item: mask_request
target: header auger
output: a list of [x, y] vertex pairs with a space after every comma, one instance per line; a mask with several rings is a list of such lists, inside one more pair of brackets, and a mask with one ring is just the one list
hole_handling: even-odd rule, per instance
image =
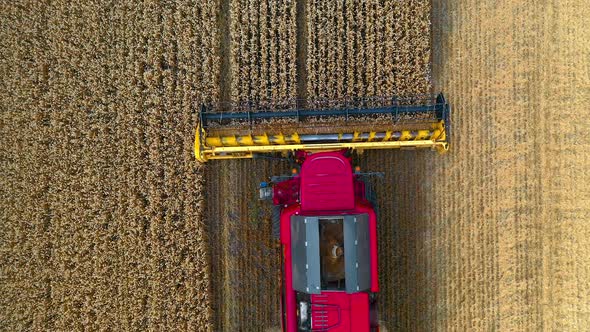
[[448, 150], [450, 134], [450, 107], [442, 93], [435, 96], [351, 98], [340, 100], [319, 99], [302, 101], [298, 100], [251, 102], [230, 105], [216, 104], [205, 104], [201, 106], [195, 141], [195, 157], [202, 162], [217, 159], [252, 158], [259, 154], [278, 153], [286, 153], [299, 150], [310, 151], [323, 151], [345, 149], [361, 151], [367, 149], [424, 148], [436, 149], [441, 152]]

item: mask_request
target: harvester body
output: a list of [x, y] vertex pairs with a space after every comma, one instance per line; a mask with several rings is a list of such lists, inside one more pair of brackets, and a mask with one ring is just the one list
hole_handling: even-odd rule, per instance
[[288, 332], [303, 331], [371, 331], [377, 328], [376, 295], [379, 289], [378, 283], [376, 214], [373, 207], [366, 197], [366, 187], [359, 174], [353, 171], [347, 150], [339, 151], [311, 153], [300, 153], [301, 168], [297, 175], [273, 185], [273, 203], [281, 207], [280, 220], [280, 239], [283, 250], [282, 310], [283, 314], [283, 330]]

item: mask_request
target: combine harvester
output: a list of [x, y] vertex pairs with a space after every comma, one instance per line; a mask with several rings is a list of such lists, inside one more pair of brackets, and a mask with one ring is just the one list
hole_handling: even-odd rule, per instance
[[450, 136], [450, 108], [443, 95], [437, 96], [406, 98], [376, 98], [306, 101], [304, 107], [297, 101], [278, 104], [269, 102], [219, 106], [203, 105], [200, 112], [200, 122], [196, 131], [195, 156], [201, 163], [213, 159], [254, 158], [277, 158], [290, 160], [295, 166], [291, 175], [273, 177], [270, 183], [261, 182], [260, 197], [274, 202], [273, 233], [279, 237], [283, 249], [281, 290], [282, 302], [282, 329], [287, 332], [304, 331], [379, 331], [377, 314], [378, 272], [377, 249], [377, 217], [366, 178], [352, 163], [352, 153], [361, 153], [364, 149], [427, 148], [443, 152], [447, 150]]

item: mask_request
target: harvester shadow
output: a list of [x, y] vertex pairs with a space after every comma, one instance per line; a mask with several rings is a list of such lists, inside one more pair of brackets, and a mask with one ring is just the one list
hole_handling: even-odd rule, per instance
[[210, 291], [215, 331], [262, 330], [271, 327], [280, 326], [280, 281], [280, 248], [277, 240], [273, 239], [271, 232], [271, 209], [267, 202], [258, 201], [257, 185], [262, 181], [267, 181], [271, 175], [287, 174], [289, 169], [288, 164], [266, 160], [229, 160], [225, 161], [212, 161], [207, 164], [206, 179], [206, 200], [207, 204], [205, 217], [208, 234], [211, 284]]
[[[261, 160], [230, 160], [220, 162], [212, 161], [207, 166], [206, 216], [211, 274], [211, 296], [215, 330], [221, 331], [248, 328], [265, 328], [280, 325], [279, 308], [279, 291], [280, 251], [271, 235], [270, 207], [258, 200], [256, 188], [259, 181], [267, 180], [271, 175], [286, 174], [289, 165], [275, 161]], [[371, 182], [376, 192], [378, 205], [379, 277], [380, 285], [379, 304], [380, 319], [384, 322], [389, 331], [416, 330], [428, 313], [428, 293], [437, 287], [426, 277], [431, 267], [429, 253], [423, 249], [431, 219], [428, 215], [428, 200], [436, 195], [420, 189], [430, 187], [432, 177], [427, 170], [431, 160], [437, 156], [426, 151], [376, 151], [366, 151], [357, 161], [364, 171], [385, 173], [383, 177], [371, 177]]]
[[383, 172], [383, 177], [373, 177], [371, 181], [376, 193], [378, 205], [378, 235], [380, 292], [379, 297], [379, 318], [389, 331], [416, 330], [422, 326], [420, 322], [428, 313], [427, 293], [436, 287], [426, 276], [430, 274], [431, 267], [429, 254], [424, 245], [432, 217], [428, 217], [429, 201], [435, 195], [420, 189], [431, 187], [432, 177], [427, 170], [428, 161], [437, 157], [426, 151], [390, 151], [376, 150], [365, 152], [359, 160], [361, 167], [368, 172]]

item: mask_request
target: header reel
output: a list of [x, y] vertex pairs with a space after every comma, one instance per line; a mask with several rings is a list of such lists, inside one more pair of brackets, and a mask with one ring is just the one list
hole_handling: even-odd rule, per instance
[[390, 97], [351, 98], [339, 100], [318, 99], [301, 101], [297, 100], [250, 102], [235, 104], [205, 104], [201, 106], [195, 140], [195, 157], [202, 162], [217, 159], [252, 158], [259, 154], [292, 152], [297, 150], [316, 151], [347, 149], [355, 150], [405, 148], [429, 148], [444, 152], [448, 149], [450, 134], [450, 107], [442, 93], [435, 96], [417, 96], [406, 98]]

